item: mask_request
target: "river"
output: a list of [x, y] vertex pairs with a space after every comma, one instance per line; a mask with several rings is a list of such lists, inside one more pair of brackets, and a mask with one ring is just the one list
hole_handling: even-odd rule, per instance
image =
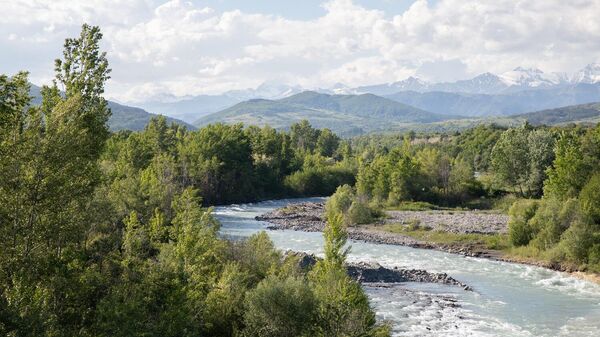
[[[600, 336], [600, 286], [563, 273], [532, 266], [467, 257], [443, 252], [399, 246], [352, 241], [348, 260], [353, 261], [375, 261], [386, 267], [425, 269], [431, 272], [444, 272], [474, 288], [473, 293], [460, 288], [439, 284], [405, 283], [386, 288], [364, 287], [379, 318], [392, 322], [394, 336]], [[233, 238], [245, 237], [266, 229], [267, 223], [254, 220], [256, 216], [290, 203], [321, 200], [314, 198], [269, 201], [251, 204], [232, 205], [215, 207], [215, 215], [222, 222], [221, 234]], [[322, 255], [323, 239], [320, 233], [279, 230], [267, 231], [277, 248], [284, 250], [294, 250]]]

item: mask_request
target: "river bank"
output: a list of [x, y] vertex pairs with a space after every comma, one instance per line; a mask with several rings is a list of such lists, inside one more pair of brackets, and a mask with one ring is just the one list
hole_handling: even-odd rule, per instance
[[[494, 213], [473, 211], [388, 211], [385, 218], [373, 224], [347, 227], [349, 239], [373, 243], [408, 246], [413, 248], [430, 249], [466, 256], [484, 258], [499, 261], [532, 265], [558, 271], [570, 273], [574, 276], [600, 284], [600, 276], [596, 274], [578, 270], [572, 266], [557, 264], [531, 258], [508, 254], [506, 250], [489, 248], [496, 243], [489, 243], [507, 232], [508, 216]], [[324, 213], [324, 202], [304, 202], [276, 209], [256, 217], [256, 220], [269, 222], [269, 229], [276, 230], [284, 229], [311, 232], [322, 232], [325, 226]], [[422, 238], [437, 236], [443, 239], [431, 241]]]

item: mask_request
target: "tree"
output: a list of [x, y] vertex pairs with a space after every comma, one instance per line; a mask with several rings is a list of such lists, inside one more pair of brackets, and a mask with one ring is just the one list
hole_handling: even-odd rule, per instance
[[597, 171], [589, 180], [586, 184], [582, 189], [579, 196], [580, 203], [582, 212], [585, 216], [589, 217], [590, 221], [598, 225], [600, 231], [600, 171]]
[[505, 184], [512, 188], [516, 188], [521, 196], [529, 195], [527, 188], [527, 182], [529, 178], [531, 170], [527, 137], [529, 132], [527, 128], [522, 127], [520, 128], [513, 128], [503, 132], [498, 141], [492, 150], [492, 166], [497, 177]]
[[[65, 96], [61, 97], [56, 86], [42, 89], [42, 103], [40, 107], [29, 108], [27, 77], [23, 73], [10, 80], [5, 77], [0, 78], [2, 116], [0, 136], [0, 159], [3, 175], [0, 185], [2, 222], [10, 225], [6, 243], [2, 242], [2, 251], [7, 253], [0, 262], [3, 289], [0, 301], [16, 304], [9, 312], [15, 313], [13, 326], [28, 326], [33, 334], [66, 335], [81, 328], [87, 303], [73, 293], [81, 287], [87, 290], [84, 280], [78, 278], [77, 272], [81, 269], [66, 267], [80, 265], [79, 259], [85, 251], [88, 236], [97, 219], [92, 218], [91, 201], [101, 176], [97, 161], [103, 150], [108, 133], [106, 122], [110, 113], [101, 95], [110, 70], [104, 54], [99, 53], [100, 32], [98, 28], [84, 25], [80, 37], [66, 40], [63, 60], [57, 61], [56, 80], [64, 86]], [[83, 289], [80, 295], [85, 298], [86, 294]]]
[[295, 147], [297, 149], [303, 152], [311, 152], [315, 149], [318, 137], [319, 137], [319, 131], [313, 128], [307, 120], [302, 120], [301, 122], [295, 123], [290, 126], [290, 135], [292, 143]]
[[588, 179], [589, 169], [585, 163], [583, 155], [580, 148], [580, 141], [573, 135], [563, 132], [557, 142], [554, 150], [555, 158], [551, 166], [547, 172], [548, 178], [544, 184], [544, 196], [551, 196], [560, 199], [566, 199], [576, 197]]
[[316, 144], [316, 151], [321, 155], [327, 157], [332, 157], [338, 148], [340, 141], [339, 137], [333, 133], [330, 129], [323, 129], [319, 134]]
[[347, 276], [344, 263], [350, 248], [344, 248], [347, 240], [347, 232], [343, 222], [342, 214], [333, 212], [327, 218], [327, 223], [323, 234], [325, 239], [325, 258], [317, 263], [310, 275], [316, 297], [319, 301], [318, 330], [317, 336], [389, 336], [389, 330], [387, 326], [380, 326], [376, 325], [375, 315], [369, 306], [368, 298], [359, 284]]
[[241, 124], [234, 125], [214, 124], [203, 128], [197, 132], [188, 134], [185, 138], [180, 148], [183, 165], [183, 174], [191, 178], [194, 185], [200, 192], [204, 201], [208, 204], [234, 202], [245, 199], [247, 195], [252, 195], [253, 179], [252, 150], [250, 142], [243, 129]]

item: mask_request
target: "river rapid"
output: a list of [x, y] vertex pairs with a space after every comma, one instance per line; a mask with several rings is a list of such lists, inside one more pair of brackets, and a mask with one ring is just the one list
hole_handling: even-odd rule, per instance
[[[600, 286], [563, 273], [532, 266], [467, 257], [443, 252], [399, 246], [350, 241], [351, 249], [348, 261], [375, 261], [386, 267], [422, 269], [432, 272], [443, 272], [472, 287], [474, 292], [465, 291], [461, 288], [439, 284], [415, 283], [404, 283], [384, 288], [364, 287], [379, 319], [391, 322], [394, 336], [600, 336]], [[267, 230], [268, 223], [256, 221], [254, 217], [291, 203], [324, 200], [319, 198], [307, 199], [291, 199], [215, 207], [214, 214], [222, 222], [221, 235], [235, 239], [246, 237], [265, 229], [278, 249], [312, 253], [323, 256], [323, 234], [284, 230]]]

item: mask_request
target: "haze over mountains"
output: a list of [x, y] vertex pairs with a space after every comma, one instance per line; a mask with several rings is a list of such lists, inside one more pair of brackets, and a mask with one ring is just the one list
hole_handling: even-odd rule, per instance
[[[506, 116], [571, 105], [590, 103], [600, 101], [600, 63], [592, 63], [570, 76], [563, 73], [546, 73], [539, 69], [518, 67], [513, 70], [500, 74], [484, 73], [471, 79], [452, 82], [432, 83], [413, 77], [398, 82], [352, 88], [339, 84], [327, 89], [319, 88], [312, 91], [327, 94], [338, 94], [349, 95], [372, 94], [380, 96], [436, 114], [445, 115], [475, 117]], [[154, 113], [166, 114], [192, 123], [203, 117], [216, 112], [222, 112], [223, 118], [232, 119], [231, 110], [237, 104], [248, 100], [259, 99], [275, 100], [294, 95], [304, 91], [302, 87], [271, 83], [266, 83], [254, 89], [228, 91], [219, 95], [203, 95], [178, 98], [173, 96], [161, 97], [145, 102], [134, 102], [134, 104]], [[257, 102], [249, 103], [238, 107], [252, 106], [256, 115]], [[218, 120], [215, 114], [210, 120]]]
[[[331, 88], [306, 91], [301, 87], [270, 83], [266, 83], [254, 89], [228, 91], [220, 95], [206, 95], [179, 97], [164, 94], [146, 102], [133, 103], [136, 107], [109, 101], [112, 114], [109, 124], [112, 131], [124, 129], [142, 130], [150, 119], [157, 114], [166, 115], [168, 121], [184, 125], [190, 129], [215, 122], [234, 123], [242, 122], [248, 125], [268, 125], [283, 129], [303, 119], [307, 119], [316, 127], [322, 128], [327, 127], [342, 135], [348, 136], [371, 132], [402, 130], [413, 128], [427, 130], [457, 129], [474, 123], [489, 122], [511, 125], [527, 119], [534, 124], [557, 124], [569, 122], [588, 122], [600, 119], [599, 104], [590, 104], [600, 102], [600, 64], [590, 64], [572, 76], [556, 73], [547, 74], [537, 69], [516, 68], [512, 71], [498, 75], [486, 73], [467, 80], [444, 83], [431, 83], [412, 77], [402, 81], [385, 84], [352, 88], [339, 84]], [[34, 101], [39, 100], [39, 87], [32, 86]]]

